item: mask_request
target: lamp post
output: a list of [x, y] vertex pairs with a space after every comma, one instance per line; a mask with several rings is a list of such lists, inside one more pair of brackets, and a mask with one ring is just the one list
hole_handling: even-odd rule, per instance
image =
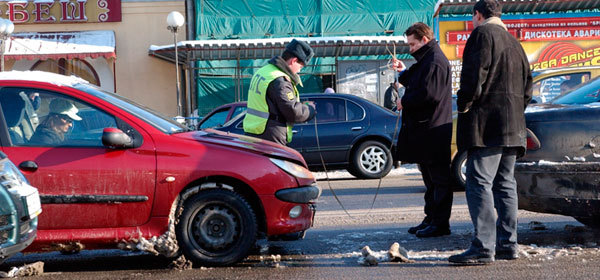
[[6, 41], [14, 31], [14, 25], [11, 20], [0, 18], [0, 38], [1, 42], [0, 49], [0, 71], [2, 71], [3, 72], [5, 68], [4, 64], [4, 57], [5, 51]]
[[177, 36], [177, 32], [180, 27], [184, 24], [185, 20], [184, 16], [180, 13], [176, 11], [169, 12], [167, 19], [167, 29], [173, 33], [173, 37], [175, 50], [175, 56], [176, 78], [177, 104], [177, 116], [181, 116], [182, 107], [181, 102], [180, 84], [179, 71], [178, 59]]

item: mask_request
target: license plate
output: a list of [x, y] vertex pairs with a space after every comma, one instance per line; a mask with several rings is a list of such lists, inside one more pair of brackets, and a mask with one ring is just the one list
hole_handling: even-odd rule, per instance
[[41, 212], [41, 204], [38, 192], [37, 191], [27, 196], [26, 197], [26, 201], [28, 212], [30, 219], [32, 219], [39, 215]]

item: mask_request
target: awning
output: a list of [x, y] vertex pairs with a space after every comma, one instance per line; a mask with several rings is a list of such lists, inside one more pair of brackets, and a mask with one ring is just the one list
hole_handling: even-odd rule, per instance
[[64, 32], [38, 32], [14, 33], [7, 41], [5, 56], [8, 59], [20, 60], [25, 59], [31, 60], [36, 59], [56, 59], [65, 58], [69, 59], [76, 58], [82, 59], [87, 57], [98, 58], [96, 57], [115, 58], [115, 36], [113, 31], [107, 30], [96, 30], [94, 31]]
[[[183, 41], [177, 43], [179, 64], [186, 64], [191, 61], [204, 60], [236, 60], [259, 59], [268, 59], [281, 54], [286, 46], [293, 38], [255, 39], [209, 40]], [[347, 36], [343, 37], [320, 37], [294, 38], [309, 43], [315, 52], [315, 57], [332, 57], [378, 55], [386, 55], [395, 50], [397, 54], [408, 53], [409, 49], [404, 36]], [[171, 45], [159, 46], [151, 45], [148, 54], [168, 61], [175, 62], [175, 46]]]
[[[548, 12], [587, 10], [596, 9], [600, 7], [600, 0], [499, 0], [503, 7], [502, 12], [505, 13], [525, 13]], [[439, 9], [436, 9], [437, 13], [442, 14], [472, 14], [473, 6], [478, 0], [442, 0], [438, 1]]]

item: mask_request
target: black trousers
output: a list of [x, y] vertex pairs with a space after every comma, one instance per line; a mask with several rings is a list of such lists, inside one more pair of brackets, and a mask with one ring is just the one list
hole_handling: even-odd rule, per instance
[[450, 173], [450, 168], [449, 164], [431, 163], [433, 164], [419, 164], [419, 165], [426, 188], [425, 197], [424, 195], [425, 204], [424, 211], [426, 215], [424, 221], [430, 224], [440, 227], [449, 227], [449, 222], [453, 198], [452, 183], [452, 179]]

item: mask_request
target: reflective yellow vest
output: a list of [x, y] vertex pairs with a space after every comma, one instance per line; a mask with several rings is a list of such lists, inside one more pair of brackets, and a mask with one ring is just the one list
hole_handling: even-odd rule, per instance
[[[266, 98], [268, 85], [274, 80], [285, 75], [290, 81], [291, 79], [288, 75], [272, 64], [268, 64], [260, 69], [254, 74], [249, 88], [248, 95], [247, 112], [242, 124], [245, 132], [259, 135], [263, 133], [266, 127], [267, 122], [269, 118], [269, 110]], [[291, 142], [292, 138], [292, 126], [289, 122], [287, 125], [287, 143]], [[292, 83], [296, 100], [299, 102], [299, 95], [295, 85]]]

